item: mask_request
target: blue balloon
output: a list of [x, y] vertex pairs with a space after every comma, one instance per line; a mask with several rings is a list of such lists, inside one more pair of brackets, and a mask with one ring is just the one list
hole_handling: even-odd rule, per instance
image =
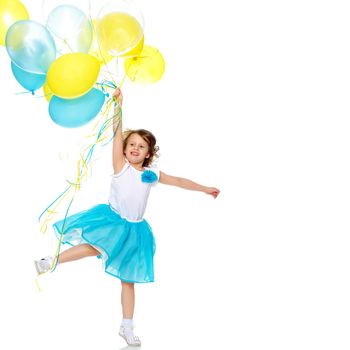
[[31, 73], [26, 71], [22, 69], [12, 62], [11, 61], [11, 66], [12, 72], [17, 81], [21, 84], [21, 86], [29, 91], [33, 92], [43, 86], [46, 80], [46, 75], [42, 74]]
[[53, 39], [49, 31], [41, 24], [31, 20], [21, 20], [12, 24], [8, 30], [5, 38], [7, 52], [14, 63], [25, 71], [38, 74], [46, 74], [51, 64], [56, 59], [56, 47]]
[[100, 90], [93, 88], [87, 94], [75, 99], [63, 99], [56, 96], [53, 96], [49, 104], [49, 113], [52, 120], [58, 125], [69, 128], [73, 128], [83, 126], [95, 118], [100, 111], [104, 103], [105, 95]]

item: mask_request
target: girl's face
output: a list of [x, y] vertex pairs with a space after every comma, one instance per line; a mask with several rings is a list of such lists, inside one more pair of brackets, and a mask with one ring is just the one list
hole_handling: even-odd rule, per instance
[[139, 135], [135, 133], [134, 133], [129, 136], [124, 153], [128, 161], [133, 164], [136, 163], [143, 164], [145, 158], [149, 158], [149, 147], [147, 142]]

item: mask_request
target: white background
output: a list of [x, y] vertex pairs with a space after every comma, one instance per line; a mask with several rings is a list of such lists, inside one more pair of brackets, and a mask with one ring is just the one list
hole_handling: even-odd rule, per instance
[[[136, 331], [143, 341], [143, 349], [308, 349], [349, 349], [350, 304], [349, 299], [349, 236], [350, 184], [349, 150], [350, 34], [349, 9], [346, 1], [183, 1], [144, 0], [139, 4], [144, 14], [146, 44], [159, 48], [166, 60], [166, 73], [158, 84], [151, 86], [137, 86], [128, 81], [124, 85], [124, 127], [149, 128], [157, 137], [161, 152], [159, 167], [166, 173], [189, 178], [202, 184], [218, 187], [222, 192], [216, 200], [204, 194], [158, 185], [152, 193], [146, 217], [151, 224], [157, 241], [154, 284], [136, 285]], [[16, 93], [24, 91], [12, 75], [6, 49], [0, 50], [1, 73], [0, 84], [1, 113], [1, 216], [2, 248], [0, 256], [1, 285], [0, 316], [2, 323], [0, 347], [8, 349], [122, 349], [126, 344], [117, 334], [121, 316], [119, 280], [103, 273], [99, 260], [91, 258], [59, 266], [54, 273], [39, 280], [43, 293], [37, 291], [32, 260], [54, 252], [57, 243], [50, 229], [43, 237], [39, 232], [38, 217], [42, 210], [66, 188], [66, 179], [72, 180], [76, 158], [94, 123], [76, 130], [60, 128], [49, 119], [46, 99]], [[72, 212], [107, 201], [111, 169], [110, 146], [97, 152], [90, 178], [75, 200]], [[40, 2], [25, 2], [32, 18], [43, 23]], [[57, 218], [64, 216], [63, 207]]]

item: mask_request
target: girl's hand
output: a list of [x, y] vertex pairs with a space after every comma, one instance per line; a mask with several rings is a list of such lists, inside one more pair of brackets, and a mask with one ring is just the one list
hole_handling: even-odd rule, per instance
[[219, 189], [212, 187], [207, 187], [204, 192], [207, 194], [211, 195], [212, 196], [214, 197], [212, 198], [217, 198], [218, 194], [219, 196], [220, 191]]
[[117, 102], [118, 102], [120, 106], [122, 106], [123, 98], [123, 96], [120, 88], [118, 88], [113, 92], [113, 96], [116, 101]]

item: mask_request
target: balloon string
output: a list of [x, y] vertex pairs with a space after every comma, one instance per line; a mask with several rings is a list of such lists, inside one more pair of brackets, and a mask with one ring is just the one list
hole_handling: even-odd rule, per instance
[[60, 251], [66, 226], [66, 220], [71, 206], [75, 197], [78, 187], [76, 187], [76, 189], [73, 195], [66, 210], [66, 212], [63, 223], [63, 227], [61, 232], [59, 241], [57, 246], [56, 251], [51, 267], [50, 272], [53, 272], [56, 268], [57, 267], [60, 254]]
[[25, 91], [21, 92], [15, 93], [15, 95], [19, 95], [26, 94], [30, 93], [33, 94], [32, 91]]
[[73, 49], [71, 47], [68, 42], [68, 39], [66, 38], [61, 40], [63, 41], [63, 43], [67, 46], [71, 53], [73, 53]]
[[[107, 117], [100, 128], [96, 142], [91, 146], [86, 157], [82, 159], [83, 165], [86, 170], [88, 168], [88, 164], [91, 159], [95, 145], [99, 143], [101, 139], [105, 139], [105, 137], [102, 137], [104, 133], [116, 124], [115, 132], [114, 130], [113, 134], [113, 138], [120, 125], [122, 113], [121, 107], [118, 103], [118, 112], [110, 118]], [[50, 268], [50, 272], [54, 272], [58, 264], [62, 243], [66, 228], [66, 223], [69, 211], [73, 202], [75, 198], [76, 193], [80, 190], [81, 169], [80, 165], [80, 161], [78, 161], [78, 175], [76, 183], [69, 183], [74, 187], [74, 192], [70, 200], [67, 208], [65, 214], [63, 221], [62, 229], [52, 264]], [[115, 99], [110, 99], [107, 103], [107, 107], [104, 113], [107, 116], [110, 109]], [[40, 274], [35, 280], [36, 285], [39, 292], [43, 292], [38, 281]], [[61, 194], [61, 200], [63, 199], [64, 195]], [[53, 202], [53, 203], [57, 202], [57, 199]], [[64, 192], [66, 194], [68, 193]]]
[[[118, 112], [110, 118], [108, 116], [114, 100], [111, 98], [106, 104], [105, 110], [101, 113], [105, 118], [97, 134], [96, 140], [93, 144], [87, 147], [83, 152], [86, 156], [81, 155], [81, 159], [77, 162], [77, 170], [78, 172], [76, 180], [73, 182], [67, 180], [69, 187], [58, 196], [39, 216], [39, 222], [43, 217], [43, 223], [40, 230], [43, 234], [47, 231], [48, 223], [57, 212], [58, 207], [73, 189], [74, 190], [64, 217], [64, 225], [69, 211], [77, 192], [80, 191], [82, 179], [87, 178], [89, 167], [95, 147], [107, 139], [110, 139], [101, 146], [107, 145], [113, 138], [118, 127], [119, 127], [121, 118], [121, 107], [118, 105]], [[64, 229], [63, 229], [56, 252], [54, 262], [56, 265], [58, 260]], [[116, 129], [111, 137], [106, 136], [106, 133], [112, 128], [110, 127], [116, 124]], [[89, 136], [96, 136], [96, 134], [93, 134]]]
[[125, 73], [120, 84], [120, 89], [122, 87], [125, 81], [127, 75], [125, 74], [127, 73]]
[[36, 286], [39, 292], [42, 292], [42, 290], [39, 283], [38, 278], [40, 276], [36, 277], [34, 281], [35, 281]]
[[[46, 232], [47, 226], [48, 221], [52, 218], [53, 214], [56, 214], [56, 209], [66, 197], [72, 189], [79, 188], [80, 190], [81, 184], [81, 180], [86, 177], [87, 174], [88, 164], [91, 158], [96, 144], [104, 140], [102, 132], [105, 128], [105, 121], [103, 125], [97, 135], [97, 138], [95, 142], [84, 150], [84, 153], [88, 152], [85, 157], [81, 155], [81, 159], [77, 162], [78, 174], [76, 180], [73, 182], [66, 180], [70, 184], [39, 216], [39, 222], [45, 213], [48, 214], [43, 223], [41, 227], [41, 232]], [[112, 102], [112, 98], [107, 104], [108, 107]], [[107, 108], [103, 113], [109, 112], [109, 108]]]

